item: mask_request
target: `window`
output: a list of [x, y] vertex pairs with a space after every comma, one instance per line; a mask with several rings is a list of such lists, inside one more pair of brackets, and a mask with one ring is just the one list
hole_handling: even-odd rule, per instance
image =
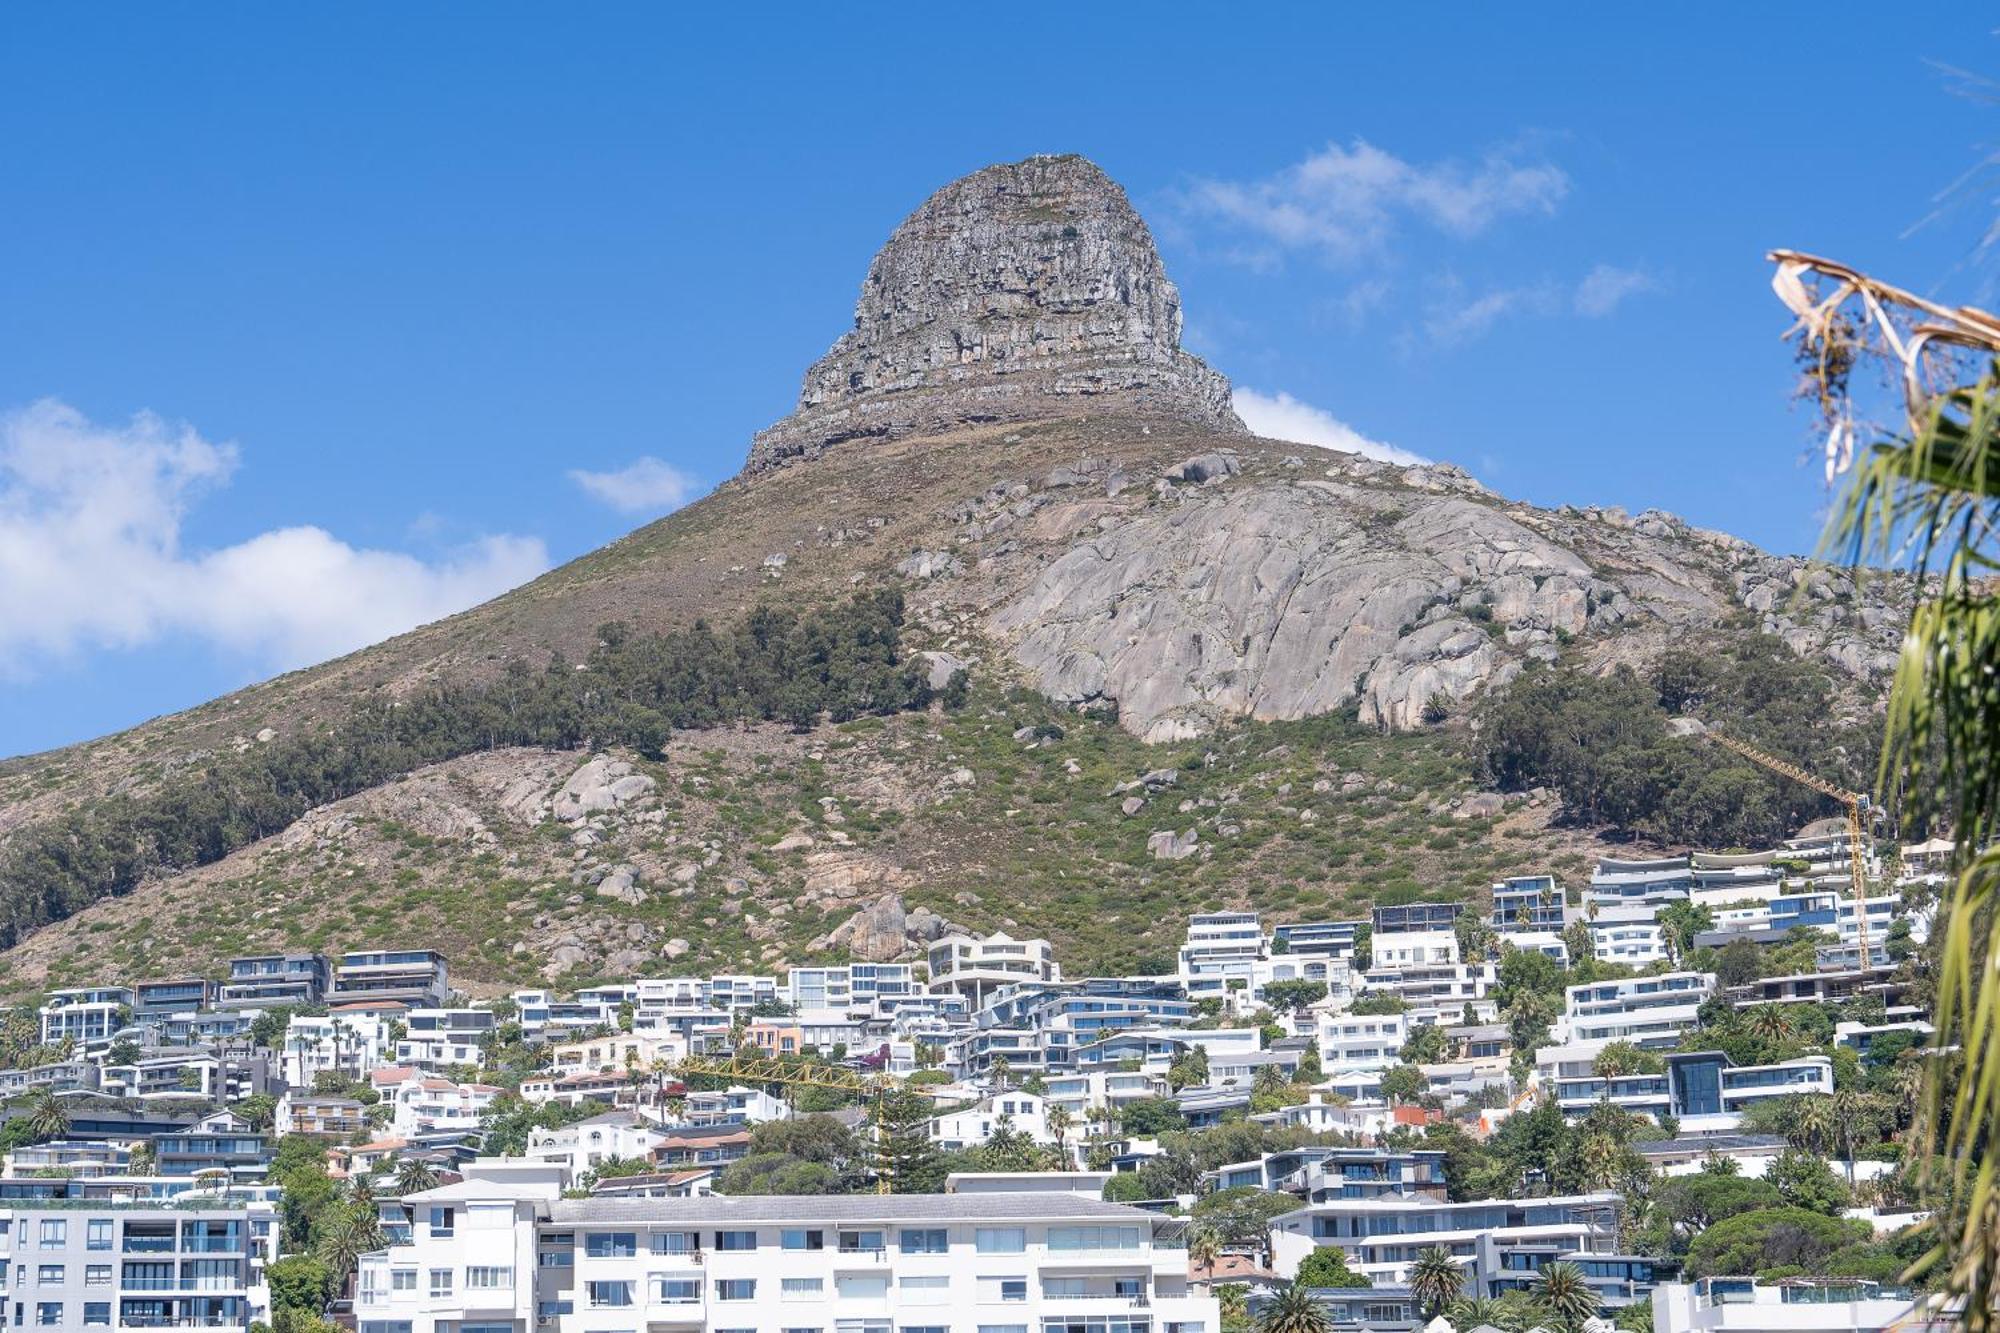
[[1066, 1226], [1048, 1228], [1047, 1246], [1052, 1251], [1097, 1250], [1117, 1250], [1136, 1249], [1140, 1247], [1140, 1228], [1131, 1226]]
[[903, 1254], [944, 1254], [948, 1252], [947, 1230], [941, 1228], [928, 1229], [903, 1229], [900, 1234], [899, 1247]]
[[67, 1242], [67, 1221], [59, 1219], [53, 1220], [45, 1219], [40, 1222], [39, 1245], [42, 1250], [59, 1249], [65, 1247]]
[[537, 1311], [538, 1319], [552, 1322], [561, 1316], [574, 1314], [574, 1300], [562, 1299], [564, 1300], [547, 1300], [538, 1302]]
[[574, 1251], [569, 1249], [560, 1250], [543, 1250], [538, 1255], [538, 1268], [567, 1268], [574, 1267]]
[[908, 1325], [901, 1325], [901, 1333], [950, 1333], [947, 1326]]
[[465, 1283], [466, 1290], [511, 1290], [513, 1285], [513, 1271], [512, 1267], [468, 1266], [466, 1270]]
[[453, 1270], [448, 1268], [438, 1269], [434, 1268], [429, 1271], [429, 1294], [433, 1297], [449, 1297], [453, 1292]]
[[85, 1302], [83, 1322], [86, 1327], [101, 1326], [110, 1326], [110, 1302]]
[[880, 1300], [887, 1296], [889, 1287], [888, 1274], [854, 1274], [836, 1276], [836, 1293], [839, 1298]]
[[781, 1234], [781, 1245], [784, 1250], [793, 1251], [817, 1251], [823, 1249], [823, 1232], [819, 1230], [785, 1229]]
[[391, 1280], [390, 1287], [392, 1291], [414, 1291], [417, 1286], [417, 1271], [413, 1268], [399, 1268], [391, 1270], [390, 1276]]
[[977, 1228], [976, 1233], [976, 1252], [984, 1254], [1016, 1254], [1025, 1252], [1025, 1230], [1021, 1228]]
[[754, 1251], [757, 1247], [757, 1233], [753, 1230], [725, 1230], [716, 1232], [716, 1247], [718, 1251]]
[[93, 1251], [110, 1251], [113, 1247], [113, 1233], [114, 1223], [111, 1218], [89, 1219], [87, 1223], [87, 1249]]
[[823, 1298], [824, 1280], [818, 1277], [786, 1277], [781, 1279], [781, 1299], [789, 1301], [817, 1300]]
[[907, 1304], [918, 1304], [945, 1303], [948, 1299], [950, 1280], [946, 1275], [929, 1276], [904, 1276], [899, 1278], [897, 1284], [900, 1300]]
[[700, 1283], [698, 1279], [669, 1278], [654, 1278], [654, 1298], [658, 1304], [694, 1304], [700, 1301]]
[[38, 1285], [61, 1285], [65, 1279], [65, 1266], [60, 1264], [41, 1264], [37, 1276]]
[[107, 1264], [93, 1264], [86, 1267], [86, 1286], [110, 1286], [112, 1281], [112, 1266]]
[[698, 1250], [698, 1233], [688, 1232], [660, 1232], [651, 1234], [651, 1252], [656, 1255], [672, 1255], [691, 1254]]
[[630, 1307], [633, 1303], [633, 1285], [630, 1281], [614, 1280], [610, 1281], [592, 1281], [587, 1284], [588, 1304], [593, 1308], [619, 1308]]
[[1025, 1277], [996, 1277], [980, 1276], [978, 1280], [978, 1298], [981, 1303], [1010, 1302], [1026, 1301], [1027, 1297], [1027, 1282]]
[[861, 1253], [878, 1252], [885, 1249], [884, 1232], [877, 1230], [846, 1232], [841, 1233], [839, 1247], [842, 1253]]
[[591, 1258], [623, 1258], [636, 1256], [636, 1232], [603, 1232], [589, 1234], [586, 1239], [586, 1255]]
[[38, 1302], [36, 1322], [38, 1326], [59, 1326], [62, 1321], [63, 1304], [59, 1302]]
[[1027, 1333], [1026, 1325], [980, 1324], [978, 1328], [978, 1333]]
[[453, 1208], [445, 1206], [432, 1206], [429, 1211], [429, 1235], [434, 1238], [451, 1238], [454, 1234], [455, 1217]]
[[716, 1298], [720, 1301], [747, 1301], [755, 1299], [756, 1279], [721, 1279], [716, 1282]]

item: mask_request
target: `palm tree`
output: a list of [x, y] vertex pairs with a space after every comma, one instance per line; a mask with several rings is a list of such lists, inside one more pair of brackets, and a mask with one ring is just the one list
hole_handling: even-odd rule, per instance
[[435, 1187], [438, 1183], [437, 1173], [431, 1164], [416, 1158], [406, 1157], [398, 1160], [393, 1185], [394, 1193], [400, 1198]]
[[1789, 1007], [1781, 1004], [1761, 1004], [1748, 1009], [1744, 1024], [1751, 1034], [1771, 1043], [1783, 1043], [1792, 1040], [1797, 1032], [1797, 1026]]
[[365, 1172], [357, 1172], [346, 1181], [346, 1190], [350, 1199], [357, 1205], [372, 1208], [375, 1201], [375, 1187], [372, 1177]]
[[1621, 1177], [1624, 1163], [1624, 1154], [1619, 1143], [1608, 1134], [1595, 1133], [1584, 1136], [1577, 1149], [1577, 1161], [1583, 1181], [1590, 1189], [1605, 1190], [1613, 1188]]
[[[1995, 763], [1993, 737], [2000, 732], [2000, 695], [1991, 684], [2000, 668], [2000, 592], [1991, 585], [1993, 532], [2000, 515], [2000, 372], [2000, 330], [1989, 316], [1936, 303], [1831, 262], [1780, 250], [1773, 287], [1798, 320], [1800, 351], [1827, 433], [1828, 476], [1850, 474], [1829, 520], [1822, 548], [1853, 569], [1885, 564], [1913, 571], [1912, 606], [1886, 714], [1878, 787], [1912, 831], [1942, 822], [1952, 829], [1956, 878], [1939, 903], [1934, 1046], [1959, 1052], [1960, 1069], [1948, 1076], [1933, 1062], [1912, 1138], [1913, 1160], [1937, 1164], [1923, 1184], [1938, 1242], [1916, 1265], [1940, 1275], [1941, 1295], [1973, 1333], [1992, 1329], [2000, 1303], [2000, 1182], [1987, 1167], [1987, 1149], [2000, 1125], [2000, 940], [1991, 909], [2000, 890], [2000, 763]], [[1861, 424], [1884, 417], [1873, 402], [1856, 406], [1851, 390], [1885, 384], [1901, 387], [1901, 421], [1883, 431]], [[1889, 371], [1886, 376], [1854, 372], [1865, 357]]]
[[1068, 1136], [1075, 1119], [1067, 1107], [1056, 1105], [1047, 1108], [1045, 1119], [1049, 1131], [1055, 1137], [1057, 1149], [1063, 1161], [1063, 1169], [1068, 1170], [1074, 1166], [1073, 1155]]
[[1596, 1315], [1600, 1304], [1580, 1266], [1569, 1261], [1556, 1261], [1543, 1266], [1533, 1293], [1537, 1302], [1562, 1330], [1571, 1331], [1579, 1329], [1585, 1321]]
[[1505, 1312], [1500, 1302], [1492, 1297], [1473, 1296], [1459, 1298], [1448, 1307], [1446, 1316], [1455, 1329], [1468, 1331], [1483, 1325], [1499, 1327]]
[[63, 1138], [68, 1132], [70, 1121], [68, 1105], [48, 1087], [36, 1088], [29, 1098], [27, 1109], [27, 1128], [35, 1142], [45, 1142]]
[[1221, 1253], [1220, 1236], [1214, 1227], [1206, 1225], [1191, 1227], [1187, 1239], [1187, 1249], [1190, 1267], [1211, 1276]]
[[1440, 1245], [1423, 1249], [1410, 1269], [1409, 1288], [1425, 1318], [1434, 1318], [1463, 1294], [1464, 1280], [1463, 1273], [1449, 1251]]
[[372, 1210], [349, 1205], [339, 1208], [321, 1229], [314, 1247], [314, 1254], [327, 1268], [337, 1291], [344, 1291], [348, 1279], [362, 1256], [383, 1247], [384, 1241], [377, 1216]]
[[1873, 1140], [1888, 1109], [1882, 1099], [1873, 1094], [1852, 1087], [1837, 1090], [1830, 1099], [1830, 1111], [1851, 1188], [1855, 1182], [1854, 1152], [1857, 1141], [1864, 1137]]
[[1323, 1306], [1311, 1296], [1310, 1290], [1297, 1284], [1291, 1284], [1265, 1305], [1256, 1320], [1256, 1333], [1331, 1333], [1332, 1323]]
[[1823, 1094], [1804, 1094], [1792, 1099], [1785, 1136], [1792, 1147], [1813, 1155], [1825, 1157], [1832, 1149], [1840, 1132], [1834, 1114], [1833, 1098]]
[[1224, 1327], [1239, 1327], [1247, 1317], [1247, 1299], [1244, 1285], [1236, 1283], [1227, 1283], [1215, 1287], [1213, 1293], [1218, 1301], [1220, 1318]]

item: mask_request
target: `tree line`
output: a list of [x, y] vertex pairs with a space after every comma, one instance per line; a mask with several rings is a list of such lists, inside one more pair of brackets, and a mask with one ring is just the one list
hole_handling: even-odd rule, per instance
[[682, 631], [636, 634], [623, 624], [605, 625], [588, 657], [573, 663], [554, 653], [539, 670], [517, 657], [489, 683], [441, 684], [400, 699], [372, 693], [333, 724], [233, 753], [200, 755], [147, 792], [97, 799], [19, 833], [0, 855], [0, 948], [107, 897], [126, 895], [149, 878], [205, 865], [285, 828], [307, 811], [447, 759], [511, 745], [565, 750], [620, 745], [657, 758], [674, 732], [748, 721], [779, 721], [799, 727], [927, 706], [933, 697], [926, 673], [901, 653], [904, 600], [888, 588], [806, 614], [762, 606], [725, 630], [700, 621]]

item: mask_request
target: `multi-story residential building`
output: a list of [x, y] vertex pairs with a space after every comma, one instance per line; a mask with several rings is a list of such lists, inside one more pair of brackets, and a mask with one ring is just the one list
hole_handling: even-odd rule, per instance
[[705, 992], [707, 1002], [711, 1007], [731, 1013], [775, 1005], [780, 999], [780, 989], [776, 977], [750, 974], [717, 974], [708, 979]]
[[1371, 923], [1361, 920], [1347, 920], [1282, 924], [1275, 926], [1271, 934], [1270, 950], [1274, 958], [1286, 955], [1308, 959], [1351, 959], [1354, 954], [1360, 929]]
[[405, 1034], [396, 1041], [395, 1059], [398, 1064], [440, 1072], [455, 1066], [480, 1064], [482, 1056], [481, 1043], [497, 1031], [498, 1019], [494, 1011], [487, 1008], [411, 1008], [404, 1017]]
[[762, 1090], [738, 1085], [721, 1090], [692, 1091], [685, 1094], [681, 1120], [690, 1127], [728, 1124], [742, 1125], [789, 1118], [792, 1112], [786, 1103]]
[[1488, 1022], [1498, 1017], [1494, 1005], [1487, 997], [1497, 981], [1498, 965], [1490, 962], [1417, 964], [1374, 968], [1362, 975], [1366, 991], [1394, 994], [1404, 1002], [1406, 1019], [1414, 1026], [1455, 1024], [1467, 1021]]
[[1056, 1137], [1048, 1126], [1044, 1098], [1022, 1091], [1009, 1091], [956, 1111], [941, 1114], [930, 1121], [930, 1135], [944, 1151], [954, 1151], [977, 1146], [990, 1139], [1003, 1120], [1016, 1132], [1024, 1134], [1038, 1142], [1053, 1143]]
[[273, 1151], [268, 1137], [252, 1129], [246, 1120], [232, 1111], [221, 1110], [176, 1133], [154, 1136], [155, 1173], [159, 1175], [189, 1177], [213, 1171], [227, 1172], [233, 1183], [262, 1181]]
[[610, 1161], [650, 1160], [653, 1152], [668, 1136], [666, 1132], [633, 1113], [620, 1111], [603, 1113], [560, 1128], [531, 1130], [525, 1154], [529, 1159], [560, 1164], [574, 1180]]
[[1309, 1203], [1325, 1203], [1330, 1201], [1415, 1196], [1442, 1201], [1446, 1196], [1445, 1155], [1442, 1151], [1418, 1150], [1403, 1153], [1379, 1148], [1338, 1148], [1319, 1151], [1306, 1163], [1291, 1187], [1303, 1190]]
[[1399, 934], [1409, 932], [1434, 933], [1452, 933], [1457, 919], [1465, 910], [1465, 904], [1458, 902], [1418, 902], [1374, 907], [1371, 916], [1374, 945], [1379, 958], [1380, 937], [1386, 934]]
[[616, 1029], [619, 1016], [619, 1004], [599, 999], [586, 1000], [579, 996], [568, 1000], [559, 999], [546, 989], [516, 990], [509, 997], [515, 1006], [515, 1020], [520, 1024], [524, 1040], [532, 1042], [581, 1036], [602, 1029]]
[[981, 938], [960, 934], [948, 936], [930, 945], [927, 956], [931, 991], [963, 994], [975, 1011], [984, 1007], [992, 994], [1001, 987], [1026, 982], [1053, 982], [1062, 979], [1050, 942], [1040, 939], [1020, 940], [1001, 932]]
[[1026, 1330], [1051, 1333], [1212, 1333], [1220, 1318], [1215, 1300], [1189, 1292], [1182, 1221], [1068, 1192], [889, 1195], [558, 1199], [557, 1182], [485, 1181], [478, 1163], [467, 1181], [383, 1206], [390, 1246], [360, 1264], [358, 1333], [430, 1333], [490, 1326], [582, 1333], [610, 1328], [785, 1329], [808, 1325], [852, 1333]]
[[1492, 887], [1493, 907], [1488, 919], [1492, 930], [1503, 935], [1561, 933], [1567, 925], [1567, 907], [1564, 892], [1551, 875], [1513, 877]]
[[324, 1138], [344, 1139], [367, 1130], [366, 1107], [353, 1098], [289, 1093], [280, 1101], [275, 1120], [280, 1134], [299, 1134]]
[[1409, 1039], [1409, 1020], [1405, 1014], [1373, 1014], [1333, 1013], [1321, 1011], [1315, 1014], [1314, 1035], [1319, 1046], [1323, 1069], [1330, 1071], [1337, 1069], [1385, 1069], [1398, 1062], [1400, 1049]]
[[133, 988], [132, 1016], [136, 1021], [172, 1014], [190, 1013], [211, 1005], [216, 997], [216, 984], [200, 976], [139, 982]]
[[226, 1008], [265, 1008], [277, 1006], [316, 1006], [324, 1002], [331, 982], [331, 969], [326, 956], [316, 953], [276, 953], [230, 959], [228, 980], [221, 987], [217, 1003]]
[[246, 1327], [272, 1313], [263, 1269], [269, 1256], [275, 1207], [264, 1199], [231, 1207], [189, 1209], [162, 1202], [135, 1204], [77, 1198], [66, 1193], [59, 1199], [0, 1202], [0, 1277], [13, 1291], [14, 1325], [71, 1330], [179, 1327]]
[[658, 1168], [669, 1171], [682, 1171], [698, 1169], [719, 1169], [744, 1157], [748, 1152], [752, 1139], [751, 1130], [739, 1121], [721, 1124], [697, 1126], [680, 1126], [670, 1130], [653, 1151], [653, 1160]]
[[1942, 1333], [1959, 1325], [1957, 1317], [1946, 1311], [1927, 1314], [1917, 1309], [1912, 1292], [1859, 1278], [1795, 1279], [1767, 1283], [1748, 1276], [1704, 1278], [1691, 1283], [1663, 1282], [1653, 1292], [1654, 1328], [1657, 1333], [1816, 1333], [1820, 1330], [1841, 1329], [1861, 1333]]
[[0, 1179], [36, 1177], [41, 1173], [59, 1173], [65, 1178], [80, 1180], [122, 1175], [129, 1170], [132, 1149], [125, 1144], [113, 1141], [56, 1139], [42, 1143], [18, 1147], [6, 1152]]
[[620, 1032], [563, 1043], [552, 1047], [549, 1053], [551, 1068], [558, 1074], [597, 1072], [624, 1074], [632, 1070], [651, 1071], [657, 1064], [669, 1064], [688, 1055], [686, 1042], [675, 1036], [635, 1032]]
[[235, 1101], [251, 1095], [276, 1091], [279, 1081], [266, 1053], [237, 1049], [145, 1051], [135, 1063], [102, 1065], [99, 1088], [105, 1095], [155, 1100], [204, 1099], [213, 1102]]
[[1726, 995], [1736, 1007], [1743, 1008], [1766, 1003], [1829, 1003], [1865, 996], [1879, 996], [1891, 1009], [1902, 1003], [1907, 984], [1898, 979], [1893, 964], [1866, 968], [1773, 976], [1730, 988]]
[[1666, 936], [1656, 917], [1656, 908], [1643, 904], [1622, 904], [1604, 908], [1586, 921], [1593, 955], [1597, 961], [1627, 965], [1640, 968], [1669, 958]]
[[349, 1009], [441, 1009], [450, 1003], [448, 967], [444, 954], [428, 949], [363, 950], [344, 954], [334, 972], [328, 998], [329, 1005]]
[[334, 1072], [354, 1081], [364, 1077], [369, 1070], [388, 1061], [392, 1044], [390, 1019], [366, 1013], [343, 1013], [319, 1016], [291, 1015], [281, 1049], [281, 1074], [287, 1084], [294, 1089], [310, 1089], [321, 1072]]
[[1661, 905], [1674, 900], [1688, 898], [1694, 886], [1694, 878], [1686, 855], [1664, 858], [1641, 860], [1601, 858], [1593, 871], [1587, 899], [1601, 908], [1623, 904], [1643, 903]]
[[1456, 934], [1452, 929], [1422, 930], [1407, 928], [1372, 938], [1370, 943], [1371, 959], [1367, 974], [1438, 965], [1450, 965], [1460, 962], [1460, 950]]
[[[1687, 1131], [1734, 1129], [1746, 1107], [1764, 1098], [1833, 1091], [1832, 1064], [1825, 1056], [1811, 1056], [1764, 1066], [1738, 1066], [1721, 1052], [1678, 1052], [1667, 1055], [1664, 1072], [1601, 1078], [1592, 1070], [1555, 1078], [1555, 1097], [1566, 1115], [1580, 1118], [1603, 1100], [1629, 1111], [1661, 1117], [1673, 1115]], [[1575, 1068], [1575, 1064], [1566, 1062], [1558, 1067]]]
[[1253, 911], [1219, 911], [1191, 915], [1183, 946], [1178, 951], [1177, 979], [1190, 1000], [1226, 999], [1231, 991], [1250, 992], [1256, 977], [1256, 965], [1266, 952], [1259, 915]]
[[369, 1085], [392, 1110], [389, 1129], [393, 1135], [407, 1139], [443, 1132], [476, 1130], [484, 1113], [505, 1090], [496, 1086], [474, 1082], [460, 1083], [407, 1066], [393, 1066], [370, 1071]]
[[879, 1000], [912, 995], [919, 990], [912, 965], [897, 963], [853, 963], [848, 965], [792, 968], [787, 975], [786, 999], [794, 1010], [840, 1009], [871, 1015], [881, 1013]]
[[1696, 1022], [1699, 1007], [1714, 990], [1715, 978], [1712, 974], [1682, 971], [1566, 987], [1564, 1020], [1569, 1043], [1626, 1041], [1647, 1049], [1671, 1049]]
[[1130, 1103], [1168, 1095], [1169, 1088], [1164, 1075], [1140, 1070], [1097, 1069], [1086, 1072], [1049, 1076], [1044, 1079], [1044, 1101], [1047, 1108], [1062, 1108], [1078, 1126], [1086, 1124], [1093, 1112], [1117, 1110]]
[[1320, 1246], [1339, 1246], [1353, 1270], [1367, 1274], [1379, 1285], [1406, 1285], [1411, 1267], [1425, 1249], [1440, 1245], [1462, 1263], [1467, 1294], [1494, 1296], [1510, 1278], [1510, 1256], [1555, 1244], [1565, 1258], [1614, 1253], [1621, 1196], [1608, 1191], [1581, 1195], [1452, 1203], [1415, 1195], [1385, 1194], [1370, 1198], [1330, 1198], [1278, 1216], [1270, 1226], [1273, 1268], [1289, 1280], [1307, 1255]]
[[59, 1044], [67, 1040], [82, 1046], [107, 1042], [132, 1020], [134, 996], [132, 989], [116, 986], [63, 989], [51, 992], [39, 1010], [41, 1042], [48, 1045]]

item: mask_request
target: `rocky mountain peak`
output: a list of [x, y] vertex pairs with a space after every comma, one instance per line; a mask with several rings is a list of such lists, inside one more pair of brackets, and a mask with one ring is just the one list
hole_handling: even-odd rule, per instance
[[1120, 187], [1088, 159], [1049, 155], [985, 168], [941, 188], [899, 226], [871, 264], [856, 305], [853, 328], [807, 371], [796, 411], [755, 438], [745, 471], [756, 472], [812, 457], [839, 442], [931, 434], [968, 424], [1042, 419], [1116, 410], [1180, 419], [1229, 433], [1245, 432], [1231, 408], [1228, 380], [1180, 347], [1182, 318], [1178, 291], [1166, 274], [1150, 232]]

